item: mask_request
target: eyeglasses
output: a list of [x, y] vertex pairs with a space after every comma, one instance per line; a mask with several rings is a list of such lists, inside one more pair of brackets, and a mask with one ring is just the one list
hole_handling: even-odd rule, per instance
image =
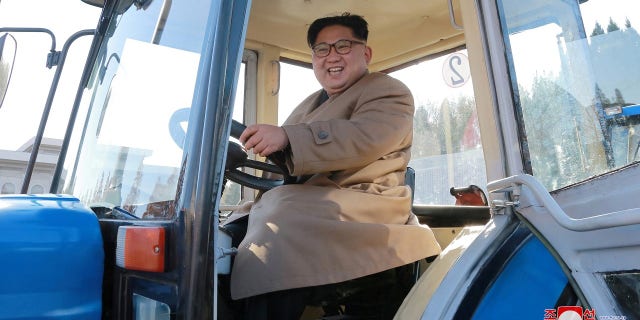
[[320, 43], [315, 45], [311, 48], [315, 56], [320, 58], [325, 57], [329, 55], [331, 51], [331, 47], [334, 47], [336, 52], [342, 55], [350, 53], [352, 48], [353, 44], [360, 44], [365, 45], [365, 42], [360, 41], [352, 40], [341, 39], [332, 44], [324, 43]]

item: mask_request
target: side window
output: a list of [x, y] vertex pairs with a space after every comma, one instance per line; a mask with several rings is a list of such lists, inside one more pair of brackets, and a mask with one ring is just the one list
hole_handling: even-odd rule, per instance
[[314, 92], [321, 89], [320, 85], [317, 81], [311, 66], [302, 66], [284, 61], [280, 61], [280, 87], [278, 99], [278, 124], [281, 125], [287, 118], [293, 109], [309, 95]]
[[[466, 50], [458, 50], [449, 54], [426, 60], [397, 71], [391, 72], [390, 75], [399, 79], [407, 85], [414, 95], [416, 110], [414, 121], [414, 136], [410, 166], [416, 170], [416, 179], [415, 202], [419, 204], [455, 204], [455, 198], [450, 195], [449, 188], [474, 184], [484, 188], [486, 184], [486, 173], [479, 130]], [[313, 92], [321, 88], [316, 79], [311, 68], [285, 62], [281, 62], [281, 78], [279, 96], [278, 120], [281, 125], [296, 105]]]
[[411, 166], [416, 171], [415, 204], [436, 204], [440, 205], [455, 204], [455, 198], [449, 193], [450, 187], [464, 187], [474, 184], [484, 189], [487, 182], [484, 159], [477, 118], [475, 101], [466, 50], [462, 49], [438, 57], [430, 58], [389, 74], [404, 82], [412, 91], [415, 101], [414, 131]]

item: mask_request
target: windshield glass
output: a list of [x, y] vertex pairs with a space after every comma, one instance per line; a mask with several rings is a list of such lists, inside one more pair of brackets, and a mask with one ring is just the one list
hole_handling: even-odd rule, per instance
[[63, 192], [75, 195], [90, 206], [121, 207], [140, 218], [169, 218], [173, 213], [171, 202], [175, 199], [182, 158], [182, 150], [194, 88], [210, 2], [205, 0], [173, 1], [154, 0], [135, 3], [118, 9], [115, 17], [110, 22], [105, 41], [100, 49], [88, 87], [84, 92], [81, 108], [70, 146], [80, 146], [75, 150], [69, 149], [62, 178]]
[[640, 289], [640, 272], [636, 271], [627, 271], [616, 273], [604, 273], [602, 276], [607, 286], [611, 292], [617, 303], [619, 310], [630, 319], [636, 319], [640, 318]]
[[640, 70], [640, 36], [636, 28], [640, 25], [640, 4], [636, 1], [612, 0], [565, 1], [539, 0], [529, 1], [498, 0], [505, 42], [509, 52], [510, 74], [516, 102], [516, 109], [522, 124], [520, 140], [525, 159], [525, 171], [533, 174], [551, 191], [639, 160], [638, 148], [640, 141]]

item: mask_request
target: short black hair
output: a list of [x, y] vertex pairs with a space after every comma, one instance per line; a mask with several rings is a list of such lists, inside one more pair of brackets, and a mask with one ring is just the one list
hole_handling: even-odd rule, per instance
[[367, 41], [368, 35], [368, 24], [362, 16], [350, 14], [348, 11], [338, 16], [333, 16], [316, 19], [309, 27], [307, 34], [307, 41], [310, 48], [314, 45], [318, 35], [321, 30], [328, 26], [339, 25], [347, 27], [351, 29], [354, 37], [360, 40]]

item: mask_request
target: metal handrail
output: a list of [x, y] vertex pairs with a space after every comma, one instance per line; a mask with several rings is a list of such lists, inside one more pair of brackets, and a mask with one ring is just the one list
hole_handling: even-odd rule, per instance
[[[537, 200], [545, 207], [556, 222], [567, 230], [578, 231], [590, 231], [602, 229], [640, 224], [640, 208], [635, 208], [602, 214], [590, 217], [577, 219], [571, 217], [561, 208], [542, 184], [537, 179], [530, 175], [526, 174], [522, 174], [491, 182], [487, 186], [488, 192], [493, 193], [502, 192], [520, 189], [522, 185], [526, 186], [534, 195]], [[493, 201], [492, 205], [496, 204]]]
[[457, 30], [463, 30], [464, 28], [456, 22], [455, 16], [453, 8], [453, 0], [449, 0], [448, 3], [449, 10], [450, 22], [453, 28]]

